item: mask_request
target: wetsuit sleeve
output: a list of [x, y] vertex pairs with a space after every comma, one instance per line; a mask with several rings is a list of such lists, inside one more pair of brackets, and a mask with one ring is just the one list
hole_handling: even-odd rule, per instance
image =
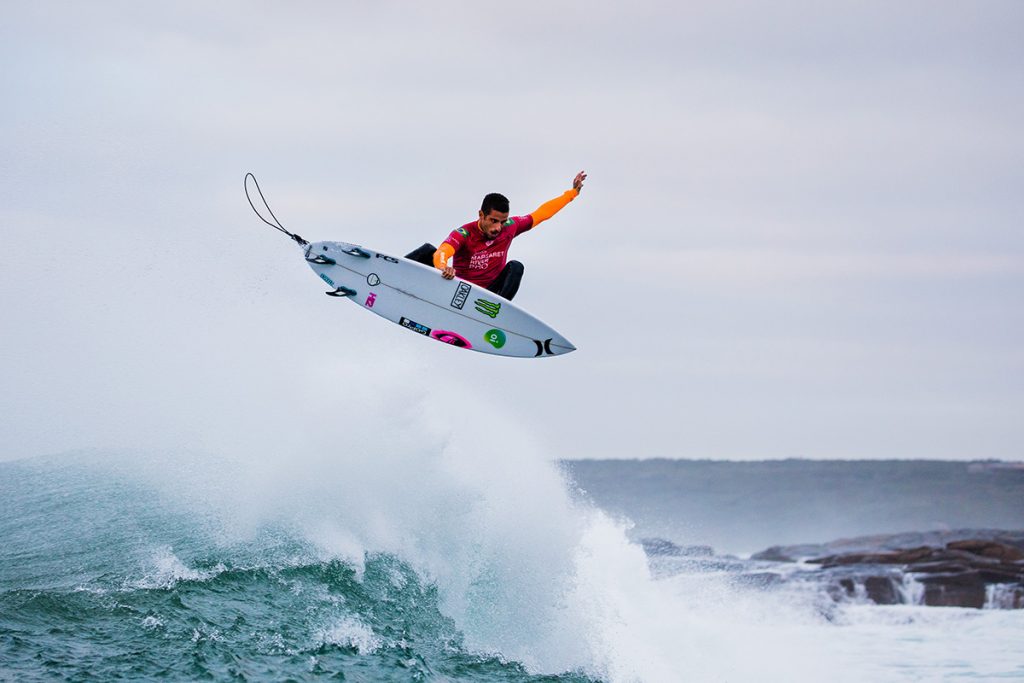
[[433, 261], [435, 268], [443, 271], [446, 267], [449, 259], [453, 257], [456, 249], [445, 240], [435, 252], [433, 256]]
[[553, 216], [575, 198], [580, 193], [575, 189], [569, 189], [560, 196], [546, 202], [533, 212], [530, 215], [533, 221], [532, 226], [534, 227]]
[[433, 262], [435, 267], [440, 270], [444, 270], [447, 264], [448, 259], [452, 257], [465, 243], [469, 234], [466, 226], [462, 226], [452, 231], [435, 252], [433, 256]]

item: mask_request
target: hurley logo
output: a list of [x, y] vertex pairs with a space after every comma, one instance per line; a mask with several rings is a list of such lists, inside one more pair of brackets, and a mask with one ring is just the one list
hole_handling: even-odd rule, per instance
[[482, 299], [478, 299], [474, 302], [477, 311], [482, 313], [492, 318], [496, 318], [500, 311], [501, 305], [500, 303], [490, 301]]

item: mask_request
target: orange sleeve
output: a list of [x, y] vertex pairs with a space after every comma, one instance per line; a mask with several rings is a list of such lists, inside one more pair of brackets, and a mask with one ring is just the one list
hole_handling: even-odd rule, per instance
[[533, 226], [537, 225], [553, 216], [575, 198], [580, 193], [575, 189], [569, 189], [560, 196], [548, 201], [543, 204], [530, 214], [533, 219]]
[[448, 260], [454, 255], [455, 249], [449, 244], [443, 242], [433, 255], [433, 260], [435, 268], [442, 270], [446, 268]]

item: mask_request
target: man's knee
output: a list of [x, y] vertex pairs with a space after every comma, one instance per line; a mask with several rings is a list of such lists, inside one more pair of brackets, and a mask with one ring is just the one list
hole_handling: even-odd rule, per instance
[[436, 251], [436, 249], [431, 243], [424, 243], [424, 244], [406, 255], [405, 258], [425, 265], [432, 266], [433, 264], [433, 255]]
[[[517, 261], [510, 261], [506, 265], [499, 280], [501, 284], [493, 290], [507, 300], [511, 301], [518, 291], [524, 271], [524, 267], [522, 263]], [[495, 284], [500, 284], [497, 280]]]

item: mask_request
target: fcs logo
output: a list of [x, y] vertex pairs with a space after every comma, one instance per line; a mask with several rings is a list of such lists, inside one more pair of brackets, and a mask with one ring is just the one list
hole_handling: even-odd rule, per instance
[[466, 302], [471, 291], [471, 287], [468, 283], [460, 282], [451, 302], [450, 306], [457, 309], [462, 310], [465, 303]]
[[478, 299], [474, 302], [477, 311], [486, 315], [493, 319], [497, 317], [500, 312], [501, 304], [497, 302], [494, 302], [482, 299]]

